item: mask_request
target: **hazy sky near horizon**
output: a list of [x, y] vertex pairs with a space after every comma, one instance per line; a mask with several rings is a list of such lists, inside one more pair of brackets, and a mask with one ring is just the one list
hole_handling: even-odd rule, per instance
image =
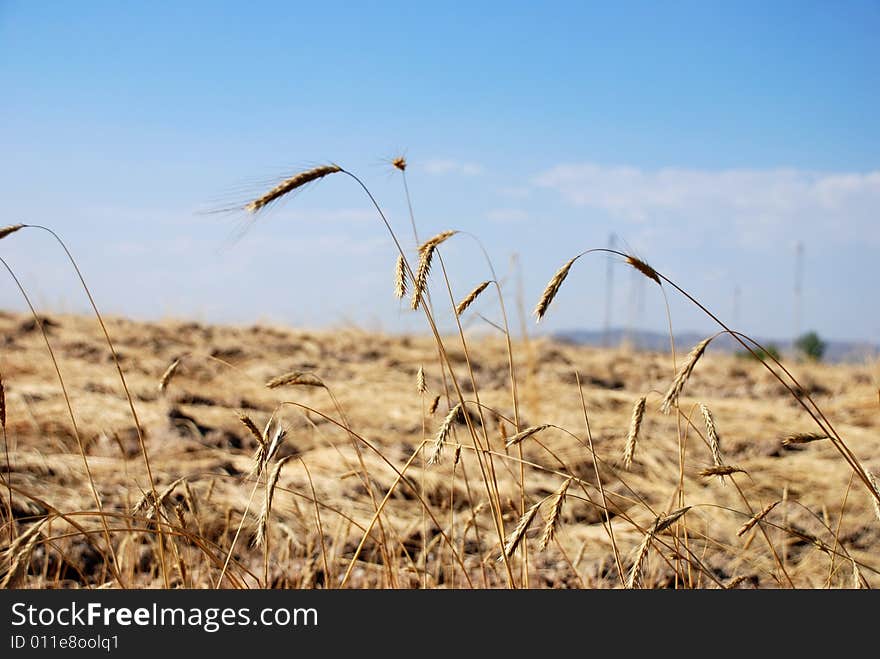
[[[334, 161], [363, 177], [408, 249], [414, 247], [401, 180], [387, 160], [401, 152], [409, 159], [408, 180], [421, 239], [450, 227], [479, 236], [503, 281], [515, 326], [519, 281], [527, 313], [558, 266], [579, 251], [608, 244], [609, 235], [696, 295], [724, 319], [755, 336], [786, 338], [794, 332], [794, 245], [805, 244], [802, 327], [832, 338], [880, 341], [880, 121], [880, 2], [377, 3], [201, 2], [110, 3], [0, 2], [0, 223], [42, 223], [66, 238], [104, 311], [143, 318], [182, 317], [231, 322], [275, 321], [305, 325], [355, 324], [387, 330], [422, 330], [425, 320], [392, 297], [394, 247], [363, 193], [346, 177], [327, 177], [248, 224], [245, 215], [203, 213], [259, 194], [279, 178], [321, 162]], [[19, 273], [41, 309], [58, 312], [87, 310], [59, 249], [38, 232], [23, 231], [0, 242], [0, 254]], [[592, 255], [576, 265], [545, 320], [534, 332], [603, 326], [608, 259]], [[620, 263], [613, 263], [613, 325], [665, 329], [663, 294]], [[468, 234], [449, 240], [442, 251], [456, 298], [489, 276], [480, 248]], [[710, 331], [712, 323], [670, 291], [673, 322], [678, 330]], [[498, 305], [487, 295], [468, 318], [469, 327], [487, 326], [475, 314], [498, 320]], [[23, 308], [9, 280], [0, 290], [0, 307]], [[447, 295], [435, 269], [435, 301]]]

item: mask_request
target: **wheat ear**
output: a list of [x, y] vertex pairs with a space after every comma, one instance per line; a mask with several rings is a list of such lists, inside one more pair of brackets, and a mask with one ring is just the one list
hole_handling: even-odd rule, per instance
[[163, 393], [179, 368], [181, 361], [180, 357], [173, 361], [165, 370], [160, 378], [158, 385], [158, 390]]
[[331, 174], [343, 171], [338, 165], [327, 165], [319, 166], [309, 170], [301, 172], [285, 180], [262, 196], [245, 205], [245, 209], [250, 213], [256, 213], [278, 199], [302, 186]]
[[569, 477], [554, 494], [551, 507], [551, 511], [543, 529], [539, 544], [539, 551], [544, 551], [555, 536], [556, 532], [561, 520], [562, 509], [567, 491], [573, 479]]
[[0, 240], [19, 230], [27, 226], [23, 224], [16, 224], [0, 228]]
[[441, 455], [443, 447], [451, 431], [452, 427], [462, 410], [461, 403], [457, 403], [449, 412], [439, 427], [434, 443], [433, 449], [428, 461], [429, 465], [438, 464], [441, 460]]
[[436, 395], [429, 406], [428, 411], [428, 415], [433, 415], [436, 411], [438, 407], [440, 400], [440, 395]]
[[295, 386], [293, 385], [303, 386], [324, 387], [325, 385], [318, 376], [308, 372], [304, 372], [294, 371], [277, 376], [266, 382], [265, 387], [273, 389], [285, 386]]
[[880, 488], [873, 473], [866, 470], [866, 474], [872, 486], [874, 491], [872, 494], [872, 502], [875, 515], [879, 521], [880, 519]]
[[499, 556], [498, 560], [501, 561], [505, 557], [509, 559], [513, 554], [521, 543], [527, 531], [531, 525], [544, 499], [542, 499], [529, 508], [522, 516], [513, 532], [508, 537], [503, 548], [503, 556]]
[[543, 425], [533, 426], [528, 428], [508, 438], [505, 443], [505, 447], [509, 448], [522, 442], [528, 438], [552, 426], [549, 424], [541, 424]]
[[646, 407], [646, 397], [644, 395], [636, 401], [633, 407], [631, 418], [630, 426], [625, 446], [623, 460], [625, 469], [629, 470], [633, 463], [638, 438]]
[[741, 537], [750, 530], [770, 513], [781, 501], [776, 501], [766, 506], [759, 512], [752, 517], [738, 530], [736, 536]]
[[699, 472], [702, 477], [722, 476], [720, 477], [731, 475], [735, 473], [748, 473], [743, 469], [738, 467], [725, 465], [720, 465], [704, 469]]
[[239, 413], [238, 417], [240, 421], [250, 432], [257, 441], [259, 446], [265, 446], [266, 442], [262, 434], [252, 419], [246, 413]]
[[476, 299], [489, 285], [491, 281], [484, 281], [473, 289], [464, 299], [462, 299], [456, 307], [455, 312], [457, 316], [461, 316], [464, 312]]
[[267, 482], [264, 503], [259, 518], [256, 534], [254, 540], [254, 546], [262, 546], [265, 542], [268, 525], [269, 517], [273, 501], [275, 489], [279, 479], [282, 468], [292, 456], [287, 456], [276, 462]]
[[696, 345], [689, 354], [686, 361], [676, 375], [670, 387], [661, 402], [660, 409], [664, 414], [669, 414], [673, 407], [677, 405], [679, 397], [695, 367], [697, 363], [705, 351], [708, 345], [714, 337], [709, 337]]
[[456, 231], [445, 231], [436, 235], [423, 243], [419, 248], [419, 260], [415, 277], [411, 299], [411, 309], [417, 310], [427, 287], [428, 278], [433, 259], [434, 254], [438, 246], [457, 233]]
[[654, 281], [659, 285], [662, 285], [659, 275], [653, 268], [643, 261], [631, 255], [626, 257], [626, 262], [645, 276]]
[[578, 257], [574, 257], [564, 264], [554, 275], [548, 283], [543, 292], [533, 312], [538, 322], [543, 318], [548, 308], [557, 294], [563, 282], [567, 276], [572, 266]]
[[713, 460], [714, 466], [719, 467], [724, 464], [720, 450], [720, 441], [713, 415], [707, 406], [701, 403], [699, 407], [705, 423], [707, 431], [707, 438], [709, 442]]
[[629, 573], [626, 586], [629, 590], [641, 585], [641, 580], [644, 561], [647, 557], [650, 546], [653, 539], [657, 534], [666, 529], [685, 514], [692, 507], [686, 506], [667, 515], [657, 517], [652, 526], [645, 534], [639, 547], [635, 561]]
[[402, 254], [399, 254], [396, 261], [395, 274], [395, 283], [394, 294], [398, 299], [402, 299], [407, 294], [407, 277], [406, 262]]
[[828, 435], [823, 433], [806, 432], [804, 433], [792, 433], [785, 436], [781, 442], [783, 446], [789, 446], [809, 443], [825, 439], [828, 439]]

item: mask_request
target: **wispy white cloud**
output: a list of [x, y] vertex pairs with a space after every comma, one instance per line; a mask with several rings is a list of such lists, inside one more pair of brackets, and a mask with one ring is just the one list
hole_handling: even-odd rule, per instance
[[516, 208], [498, 208], [490, 210], [487, 214], [487, 219], [492, 222], [503, 223], [518, 223], [528, 220], [530, 216], [528, 212], [522, 209]]
[[425, 171], [431, 174], [437, 175], [454, 174], [466, 176], [477, 176], [483, 174], [484, 170], [483, 166], [477, 163], [467, 162], [449, 159], [433, 159], [425, 162], [423, 166]]
[[807, 236], [838, 243], [866, 242], [880, 245], [880, 171], [823, 173], [792, 169], [711, 171], [673, 168], [649, 170], [625, 166], [604, 166], [592, 163], [558, 165], [534, 178], [534, 185], [557, 192], [564, 200], [578, 207], [601, 210], [614, 218], [656, 232], [695, 232], [702, 236], [712, 233], [740, 244]]

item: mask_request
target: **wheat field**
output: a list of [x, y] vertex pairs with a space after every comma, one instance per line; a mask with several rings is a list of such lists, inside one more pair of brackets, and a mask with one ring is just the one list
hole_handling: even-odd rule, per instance
[[[666, 354], [575, 346], [545, 338], [523, 340], [505, 325], [497, 332], [440, 333], [435, 319], [464, 317], [477, 297], [501, 294], [493, 279], [455, 298], [437, 261], [445, 242], [457, 238], [451, 230], [423, 242], [417, 254], [400, 253], [389, 265], [389, 294], [426, 317], [426, 333], [402, 336], [349, 329], [309, 330], [267, 325], [224, 326], [182, 321], [142, 322], [102, 316], [0, 314], [4, 451], [2, 581], [4, 588], [867, 588], [880, 585], [876, 549], [880, 535], [880, 494], [873, 474], [880, 473], [880, 372], [877, 364], [778, 363], [743, 336], [737, 335], [755, 355], [743, 357], [713, 350], [711, 339]], [[298, 174], [241, 208], [254, 216], [296, 188], [332, 174], [355, 176], [333, 164]], [[579, 257], [575, 256], [553, 276], [534, 310], [538, 319], [553, 312], [554, 298]], [[666, 290], [686, 292], [647, 264], [629, 254], [614, 254]], [[5, 247], [14, 241], [18, 225], [0, 231]], [[392, 230], [373, 196], [378, 219]]]

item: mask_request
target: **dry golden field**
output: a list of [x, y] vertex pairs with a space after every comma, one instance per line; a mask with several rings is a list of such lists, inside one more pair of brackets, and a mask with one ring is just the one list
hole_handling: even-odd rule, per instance
[[[843, 456], [837, 439], [783, 446], [787, 435], [819, 432], [799, 400], [814, 401], [867, 473], [880, 471], [878, 365], [792, 364], [799, 385], [793, 396], [760, 362], [706, 349], [669, 415], [657, 408], [692, 346], [677, 346], [676, 365], [671, 355], [572, 346], [545, 340], [512, 343], [517, 404], [514, 408], [507, 343], [495, 335], [443, 336], [444, 358], [434, 337], [384, 335], [353, 330], [313, 331], [267, 326], [214, 326], [188, 322], [145, 323], [106, 318], [142, 429], [143, 443], [107, 344], [95, 317], [52, 315], [43, 324], [70, 398], [68, 406], [39, 326], [30, 315], [2, 313], [0, 366], [5, 394], [5, 437], [2, 548], [4, 587], [61, 588], [97, 587], [468, 588], [472, 587], [843, 588], [880, 586], [880, 518], [868, 487]], [[647, 397], [629, 470], [623, 464], [633, 407], [642, 395]], [[700, 473], [717, 465], [742, 469], [723, 478]], [[520, 430], [550, 424], [506, 448], [516, 434]], [[446, 413], [463, 399], [469, 418]], [[446, 421], [438, 464], [429, 464]], [[290, 382], [270, 389], [265, 383], [285, 373]], [[699, 404], [710, 410], [715, 441]], [[749, 519], [776, 503], [757, 523]]]

